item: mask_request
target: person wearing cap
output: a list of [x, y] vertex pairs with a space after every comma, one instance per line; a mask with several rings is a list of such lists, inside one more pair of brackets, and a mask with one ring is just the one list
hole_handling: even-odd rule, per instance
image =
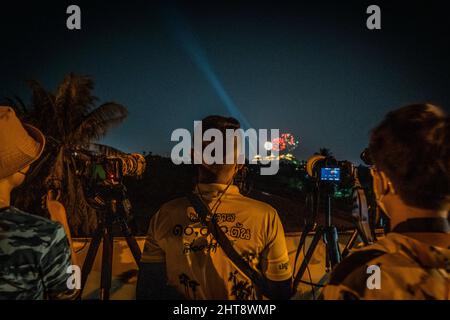
[[331, 274], [330, 280], [323, 292], [324, 299], [331, 299], [424, 300], [450, 300], [450, 229], [448, 212], [450, 208], [450, 119], [441, 108], [430, 104], [416, 104], [406, 106], [388, 113], [384, 120], [372, 131], [369, 148], [374, 190], [378, 207], [388, 217], [390, 232], [376, 243], [356, 251], [340, 263]]
[[62, 225], [39, 216], [24, 212], [12, 206], [10, 196], [12, 190], [23, 183], [32, 163], [40, 157], [45, 145], [45, 137], [38, 129], [30, 125], [21, 123], [12, 108], [0, 106], [0, 300], [19, 299], [33, 300], [38, 299], [61, 299], [74, 298], [78, 293], [67, 286], [69, 276], [67, 272], [71, 262], [69, 243]]

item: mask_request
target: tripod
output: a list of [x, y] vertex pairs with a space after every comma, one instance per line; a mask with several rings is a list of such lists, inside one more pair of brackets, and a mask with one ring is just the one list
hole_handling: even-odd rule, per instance
[[129, 200], [126, 197], [125, 186], [118, 184], [108, 190], [111, 194], [117, 196], [116, 198], [110, 198], [105, 202], [106, 210], [99, 211], [99, 223], [90, 244], [89, 249], [82, 268], [81, 291], [80, 298], [85, 287], [89, 273], [91, 272], [100, 244], [103, 239], [102, 264], [101, 268], [100, 297], [101, 300], [109, 300], [110, 296], [113, 258], [113, 226], [118, 224], [137, 265], [138, 265], [141, 257], [141, 252], [136, 240], [133, 236], [127, 224], [124, 213], [127, 209], [124, 204]]
[[353, 193], [353, 207], [351, 216], [353, 217], [356, 228], [353, 232], [342, 253], [342, 257], [346, 258], [357, 241], [359, 237], [366, 246], [372, 244], [376, 239], [376, 235], [375, 231], [374, 222], [371, 226], [371, 219], [375, 214], [370, 211], [374, 209], [369, 208], [368, 200], [362, 187], [356, 174], [355, 177], [356, 177], [355, 186]]
[[[325, 212], [325, 225], [318, 225], [316, 221], [319, 202], [319, 196], [316, 190], [317, 194], [315, 208], [316, 214], [313, 215], [313, 219], [306, 225], [301, 237], [297, 251], [295, 261], [296, 263], [301, 250], [306, 244], [306, 239], [309, 232], [315, 231], [315, 234], [296, 275], [294, 279], [293, 286], [295, 291], [299, 283], [300, 283], [313, 255], [320, 240], [323, 239], [326, 247], [326, 268], [327, 272], [340, 262], [342, 258], [339, 247], [337, 229], [331, 222], [332, 211], [331, 204], [331, 195], [328, 193], [327, 200], [327, 209]], [[294, 271], [295, 273], [295, 266]]]

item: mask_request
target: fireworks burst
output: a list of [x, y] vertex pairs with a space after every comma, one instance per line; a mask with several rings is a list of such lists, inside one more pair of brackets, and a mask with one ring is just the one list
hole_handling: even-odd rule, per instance
[[294, 135], [290, 133], [282, 133], [279, 138], [276, 138], [272, 140], [272, 150], [282, 152], [291, 152], [298, 146], [299, 142], [299, 141], [295, 139]]

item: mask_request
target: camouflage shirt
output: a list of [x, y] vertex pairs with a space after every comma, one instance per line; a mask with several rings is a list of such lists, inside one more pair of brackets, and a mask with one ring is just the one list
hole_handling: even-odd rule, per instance
[[[412, 233], [389, 233], [386, 237], [381, 239], [375, 244], [356, 251], [335, 268], [331, 276], [330, 281], [323, 291], [323, 298], [332, 300], [341, 299], [371, 299], [388, 300], [419, 299], [446, 300], [450, 299], [450, 233], [414, 233], [414, 238]], [[373, 286], [370, 290], [367, 281], [374, 274], [372, 269], [370, 273], [367, 268], [373, 265], [379, 266], [380, 283], [379, 289]], [[426, 238], [431, 239], [439, 237], [448, 243], [447, 247], [440, 247], [428, 244], [432, 241], [425, 241]]]
[[69, 245], [63, 227], [59, 224], [38, 216], [28, 214], [13, 207], [0, 209], [0, 299], [44, 299], [58, 294], [67, 290], [66, 282], [69, 276], [66, 272], [67, 268], [71, 263]]

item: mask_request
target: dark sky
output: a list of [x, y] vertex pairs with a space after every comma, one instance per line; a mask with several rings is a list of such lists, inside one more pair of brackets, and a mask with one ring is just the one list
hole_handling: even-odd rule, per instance
[[[116, 101], [128, 107], [130, 115], [124, 123], [110, 132], [103, 142], [128, 152], [145, 150], [168, 156], [174, 143], [170, 142], [170, 133], [177, 128], [193, 128], [193, 122], [209, 114], [235, 115], [255, 128], [277, 128], [300, 137], [300, 145], [296, 151], [297, 157], [306, 158], [320, 147], [329, 147], [339, 159], [358, 160], [361, 150], [367, 145], [369, 132], [389, 110], [410, 102], [429, 101], [442, 105], [448, 110], [450, 103], [449, 85], [450, 75], [450, 25], [443, 1], [408, 1], [374, 2], [382, 8], [382, 30], [370, 31], [365, 28], [367, 1], [338, 1], [346, 3], [314, 1], [315, 5], [278, 1], [193, 1], [173, 2], [131, 1], [103, 2], [83, 1], [17, 1], [13, 3], [1, 2], [0, 32], [2, 43], [0, 54], [0, 97], [17, 95], [28, 98], [29, 92], [24, 80], [35, 79], [53, 90], [68, 72], [91, 75], [96, 82], [95, 93], [101, 102]], [[77, 3], [82, 9], [82, 31], [66, 30], [66, 6]]]

